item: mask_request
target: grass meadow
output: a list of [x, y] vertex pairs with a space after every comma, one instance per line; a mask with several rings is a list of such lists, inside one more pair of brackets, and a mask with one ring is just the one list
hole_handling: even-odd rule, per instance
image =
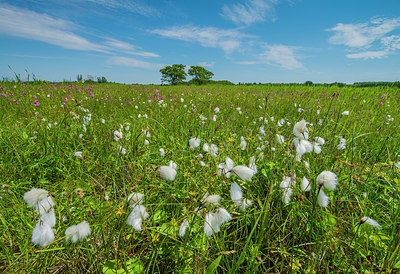
[[[0, 270], [9, 273], [24, 272], [173, 273], [338, 272], [398, 272], [400, 267], [400, 194], [400, 89], [388, 87], [358, 88], [352, 87], [288, 85], [242, 86], [142, 86], [115, 84], [37, 83], [0, 83], [0, 225]], [[32, 234], [41, 216], [24, 201], [24, 194], [33, 188], [46, 189], [54, 202], [52, 209], [55, 214], [54, 239], [42, 246], [32, 243]], [[84, 221], [90, 225], [91, 234], [76, 242], [67, 241], [66, 228]], [[143, 197], [135, 228], [126, 221], [136, 205], [126, 199], [132, 193], [142, 193]], [[302, 153], [295, 139], [295, 125], [302, 120], [308, 122], [301, 132], [313, 151]], [[243, 210], [231, 198], [232, 182], [239, 184], [243, 196], [253, 204]], [[230, 168], [220, 171], [228, 156], [236, 166], [249, 166], [249, 160], [253, 159], [251, 179]], [[334, 190], [318, 184], [317, 178], [325, 170], [337, 175], [337, 185]], [[224, 208], [229, 216], [206, 235], [207, 219], [214, 216]], [[176, 175], [168, 180], [161, 176], [160, 166], [168, 167], [171, 160], [176, 166]], [[329, 202], [322, 207], [319, 194], [323, 190]], [[199, 146], [191, 148], [189, 140], [196, 137], [201, 141]], [[214, 202], [206, 203], [206, 194], [219, 195]], [[187, 224], [185, 233], [179, 233], [183, 222]], [[309, 181], [308, 189], [304, 189], [303, 177]]]

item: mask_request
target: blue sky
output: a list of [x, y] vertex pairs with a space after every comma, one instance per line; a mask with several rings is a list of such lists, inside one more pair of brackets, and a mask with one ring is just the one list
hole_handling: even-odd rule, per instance
[[317, 82], [400, 81], [400, 0], [365, 0], [361, 1], [335, 0], [204, 0], [200, 1], [182, 0], [125, 0], [22, 0], [0, 1], [0, 77], [12, 77], [13, 73], [8, 66], [26, 78], [26, 70], [40, 78], [51, 81], [75, 80], [77, 74], [97, 76], [104, 76], [110, 81], [126, 83], [160, 83], [161, 76], [159, 69], [169, 64], [201, 65], [214, 73], [214, 80], [228, 80], [234, 82], [304, 82], [308, 80]]

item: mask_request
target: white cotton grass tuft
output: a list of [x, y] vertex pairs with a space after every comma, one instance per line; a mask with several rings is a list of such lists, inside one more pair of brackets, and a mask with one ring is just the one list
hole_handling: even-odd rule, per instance
[[253, 203], [249, 200], [245, 198], [243, 198], [243, 194], [242, 190], [239, 185], [235, 182], [232, 182], [230, 192], [231, 198], [234, 203], [240, 210], [244, 212], [246, 208], [250, 207], [252, 204]]
[[336, 189], [337, 183], [337, 176], [335, 173], [328, 171], [323, 171], [322, 173], [318, 175], [316, 180], [317, 184], [319, 187], [323, 187], [327, 189], [332, 190]]
[[339, 150], [343, 150], [346, 149], [346, 139], [345, 139], [342, 137], [340, 137], [340, 141], [339, 144], [335, 147]]
[[316, 154], [320, 154], [322, 150], [319, 144], [315, 142], [313, 144], [313, 149]]
[[234, 167], [234, 163], [233, 160], [226, 156], [225, 163], [220, 163], [218, 166], [217, 170], [217, 174], [221, 176], [221, 175], [225, 175], [226, 178], [230, 178], [231, 174], [231, 172], [230, 172], [233, 168]]
[[180, 237], [184, 237], [185, 234], [187, 229], [188, 228], [190, 227], [189, 222], [186, 218], [182, 223], [179, 230], [179, 235]]
[[378, 222], [369, 217], [364, 216], [364, 217], [361, 218], [360, 224], [367, 223], [373, 227], [378, 229], [381, 230], [382, 228]]
[[40, 198], [41, 200], [43, 197], [47, 197], [48, 193], [49, 192], [43, 189], [32, 188], [31, 190], [25, 193], [23, 197], [24, 201], [28, 204], [28, 206], [36, 208]]
[[319, 145], [321, 146], [325, 144], [325, 140], [321, 137], [315, 137], [315, 142]]
[[218, 205], [221, 198], [219, 195], [210, 195], [207, 193], [203, 195], [202, 200], [202, 204], [203, 206], [214, 205]]
[[144, 198], [144, 194], [140, 193], [133, 192], [128, 196], [127, 201], [129, 204], [130, 205], [141, 205], [143, 202]]
[[256, 162], [255, 164], [256, 159], [255, 156], [251, 156], [249, 160], [249, 168], [253, 170], [254, 172], [254, 174], [256, 174], [258, 170], [257, 169]]
[[132, 210], [130, 214], [127, 219], [126, 223], [131, 226], [137, 231], [141, 231], [142, 221], [147, 219], [149, 216], [150, 215], [146, 212], [146, 208], [144, 206], [140, 205], [134, 205], [133, 207], [132, 205]]
[[217, 233], [220, 231], [220, 227], [224, 224], [230, 221], [232, 218], [231, 216], [226, 209], [222, 208], [217, 208], [214, 212], [210, 212], [206, 213], [204, 227], [204, 231], [206, 235], [206, 236], [210, 237], [213, 233]]
[[159, 151], [161, 157], [163, 157], [165, 154], [165, 152], [163, 148], [160, 148]]
[[192, 137], [189, 141], [189, 145], [191, 149], [194, 149], [200, 146], [201, 140], [199, 138], [195, 137], [193, 139]]
[[301, 187], [302, 191], [308, 192], [311, 191], [311, 184], [308, 179], [304, 176], [302, 180]]
[[122, 135], [123, 137], [122, 131], [118, 130], [117, 130], [113, 132], [114, 136], [114, 140], [117, 141], [122, 140]]
[[277, 143], [282, 144], [286, 141], [285, 140], [283, 136], [279, 134], [276, 134], [275, 138]]
[[172, 161], [171, 160], [168, 166], [161, 166], [158, 170], [158, 171], [163, 179], [169, 181], [173, 181], [175, 178], [177, 174], [177, 164]]
[[173, 169], [177, 170], [177, 164], [175, 163], [171, 160], [169, 163], [169, 167], [173, 168]]
[[90, 224], [85, 221], [84, 221], [80, 223], [79, 224], [68, 227], [65, 232], [66, 240], [66, 242], [70, 241], [73, 243], [77, 243], [75, 242], [81, 241], [88, 237], [91, 233]]
[[307, 127], [307, 122], [303, 119], [295, 124], [293, 130], [294, 135], [301, 140], [308, 140], [309, 136], [309, 131]]
[[232, 173], [239, 177], [241, 180], [245, 181], [249, 181], [255, 175], [255, 171], [247, 166], [240, 165], [238, 166], [237, 166], [232, 169]]
[[54, 208], [52, 207], [47, 211], [43, 211], [40, 215], [40, 220], [48, 224], [51, 228], [55, 226], [56, 222], [56, 216], [55, 218]]
[[322, 188], [320, 190], [319, 188], [318, 196], [318, 200], [317, 198], [319, 206], [324, 207], [328, 207], [330, 201], [330, 197], [326, 195]]
[[244, 138], [245, 137], [241, 136], [241, 140], [240, 147], [241, 150], [245, 150], [247, 145], [247, 143]]
[[54, 241], [54, 232], [50, 225], [43, 221], [39, 220], [36, 224], [35, 228], [33, 229], [32, 236], [31, 240], [33, 244], [36, 244], [42, 247], [45, 246]]
[[286, 204], [287, 206], [290, 202], [292, 194], [293, 196], [292, 184], [293, 186], [295, 182], [292, 182], [292, 181], [291, 177], [284, 176], [283, 179], [283, 180], [280, 185], [280, 188], [282, 192], [282, 202]]
[[42, 221], [46, 222], [52, 228], [55, 224], [55, 216], [53, 208], [56, 205], [47, 190], [41, 189], [32, 188], [31, 190], [25, 193], [23, 198], [28, 205], [29, 206], [34, 208], [36, 213], [40, 215]]
[[216, 157], [217, 157], [219, 149], [218, 148], [215, 144], [211, 144], [211, 147], [208, 143], [204, 143], [203, 147], [203, 151], [208, 152], [211, 156]]
[[349, 115], [349, 111], [344, 111], [344, 113], [343, 111], [341, 115], [344, 116], [348, 116]]

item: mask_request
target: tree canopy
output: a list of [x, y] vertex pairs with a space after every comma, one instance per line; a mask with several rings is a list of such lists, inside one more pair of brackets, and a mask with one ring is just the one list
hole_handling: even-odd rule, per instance
[[192, 79], [195, 84], [203, 84], [205, 83], [213, 77], [215, 75], [210, 71], [209, 71], [204, 68], [200, 66], [191, 66], [189, 70], [188, 69], [188, 74], [194, 78]]
[[167, 66], [159, 70], [161, 71], [162, 77], [161, 79], [162, 83], [166, 81], [170, 83], [171, 85], [175, 85], [181, 83], [182, 81], [186, 79], [185, 65], [181, 64], [174, 64], [171, 66]]

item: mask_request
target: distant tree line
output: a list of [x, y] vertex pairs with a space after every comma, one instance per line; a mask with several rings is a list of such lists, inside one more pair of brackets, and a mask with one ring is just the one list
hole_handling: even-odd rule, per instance
[[[200, 66], [190, 66], [187, 73], [185, 70], [186, 66], [182, 64], [174, 64], [170, 66], [166, 66], [160, 70], [162, 75], [161, 79], [162, 85], [166, 82], [172, 85], [185, 84], [195, 84], [197, 85], [208, 84], [212, 82], [211, 79], [214, 75], [212, 72]], [[185, 82], [187, 74], [194, 77], [189, 81]]]
[[326, 83], [314, 83], [311, 81], [307, 81], [303, 83], [263, 83], [259, 82], [259, 83], [254, 82], [250, 83], [245, 83], [239, 82], [238, 85], [290, 85], [288, 86], [293, 85], [318, 86], [326, 86], [328, 87], [333, 86], [342, 87], [346, 86], [359, 87], [376, 87], [380, 86], [393, 87], [400, 87], [400, 81], [392, 82], [356, 82], [352, 84], [348, 84], [340, 82]]
[[82, 74], [77, 74], [76, 78], [77, 80], [77, 82], [92, 83], [106, 83], [108, 82], [106, 78], [107, 77], [101, 76], [102, 77], [97, 77], [97, 81], [95, 81], [95, 78], [91, 75], [87, 75], [87, 78], [85, 79], [84, 80]]

